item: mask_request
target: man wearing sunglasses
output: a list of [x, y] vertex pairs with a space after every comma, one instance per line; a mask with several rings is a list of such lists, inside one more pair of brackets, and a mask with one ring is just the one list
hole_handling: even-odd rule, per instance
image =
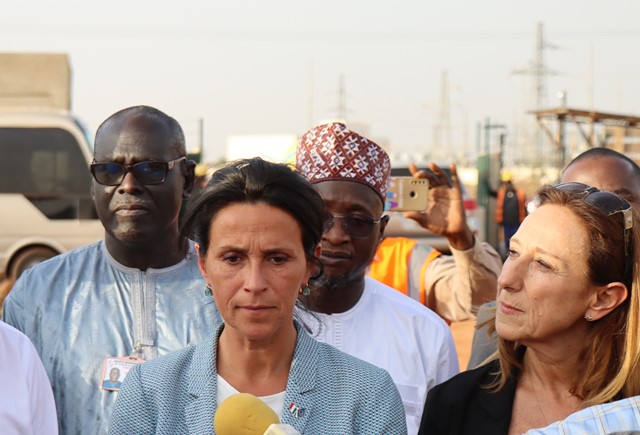
[[[297, 148], [296, 168], [311, 181], [324, 200], [325, 208], [321, 261], [324, 267], [323, 283], [300, 298], [304, 305], [314, 312], [307, 322], [314, 331], [314, 337], [350, 354], [387, 370], [399, 389], [406, 412], [408, 431], [411, 435], [417, 432], [426, 395], [430, 388], [446, 380], [458, 372], [457, 356], [450, 329], [438, 315], [417, 301], [366, 275], [389, 218], [383, 215], [385, 194], [390, 171], [390, 162], [387, 153], [375, 143], [336, 122], [313, 128], [302, 136]], [[459, 273], [455, 266], [447, 268], [450, 275]], [[473, 245], [473, 236], [469, 230], [469, 243]], [[495, 295], [495, 285], [489, 292]], [[500, 263], [496, 252], [496, 263]]]
[[218, 323], [217, 311], [202, 281], [192, 243], [179, 234], [178, 221], [182, 201], [189, 197], [194, 181], [194, 162], [187, 161], [184, 134], [176, 120], [155, 108], [138, 106], [122, 110], [109, 117], [98, 129], [95, 140], [94, 160], [90, 168], [93, 178], [91, 190], [98, 215], [105, 229], [105, 240], [67, 252], [28, 270], [19, 278], [4, 305], [3, 319], [29, 336], [39, 353], [53, 387], [57, 408], [60, 433], [106, 433], [112, 409], [117, 393], [111, 389], [101, 389], [101, 382], [110, 367], [126, 373], [130, 366], [197, 342], [212, 331]]

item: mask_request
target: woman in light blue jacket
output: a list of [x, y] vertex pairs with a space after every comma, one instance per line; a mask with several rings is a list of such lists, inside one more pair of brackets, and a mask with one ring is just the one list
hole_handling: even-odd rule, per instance
[[165, 356], [133, 368], [127, 376], [116, 403], [109, 433], [214, 433], [213, 420], [217, 408], [224, 399], [238, 392], [250, 393], [260, 398], [279, 416], [281, 423], [290, 424], [301, 433], [346, 434], [406, 434], [404, 410], [399, 394], [389, 374], [383, 370], [312, 339], [294, 318], [294, 310], [299, 292], [309, 294], [309, 281], [317, 278], [321, 269], [319, 261], [323, 216], [323, 201], [305, 179], [286, 165], [270, 163], [257, 158], [232, 163], [214, 174], [208, 185], [189, 205], [183, 227], [196, 242], [200, 269], [224, 321], [208, 339], [195, 346]]

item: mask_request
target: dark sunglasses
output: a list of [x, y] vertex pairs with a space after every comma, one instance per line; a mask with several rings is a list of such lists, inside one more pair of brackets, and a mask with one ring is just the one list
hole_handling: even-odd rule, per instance
[[94, 160], [90, 166], [90, 170], [95, 180], [100, 184], [110, 186], [116, 186], [121, 184], [128, 172], [132, 172], [138, 181], [145, 185], [155, 185], [163, 183], [165, 181], [169, 171], [178, 163], [183, 160], [187, 161], [185, 156], [167, 162], [161, 161], [145, 161], [130, 165], [126, 165], [115, 162], [106, 162], [98, 163]]
[[327, 233], [333, 226], [335, 219], [342, 219], [342, 227], [347, 235], [353, 238], [367, 238], [373, 231], [374, 225], [380, 223], [381, 219], [375, 220], [368, 216], [353, 214], [344, 215], [340, 214], [333, 214], [329, 212], [325, 212], [323, 223], [323, 233]]
[[573, 193], [579, 195], [584, 195], [584, 200], [597, 208], [609, 216], [619, 213], [623, 213], [624, 225], [624, 250], [626, 262], [625, 279], [628, 278], [631, 271], [631, 250], [633, 238], [632, 234], [633, 224], [633, 212], [630, 203], [615, 193], [607, 191], [602, 191], [596, 188], [582, 183], [575, 182], [559, 183], [555, 188]]
[[619, 212], [623, 213], [625, 225], [625, 230], [633, 228], [632, 207], [629, 202], [613, 192], [603, 191], [599, 189], [582, 183], [575, 182], [559, 183], [553, 187], [576, 194], [584, 195], [584, 200], [595, 206], [600, 210], [608, 215], [612, 215]]

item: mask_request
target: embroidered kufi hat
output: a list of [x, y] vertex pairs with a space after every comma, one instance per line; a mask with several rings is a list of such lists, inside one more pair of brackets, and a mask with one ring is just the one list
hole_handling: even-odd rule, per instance
[[355, 132], [348, 129], [344, 124], [336, 122], [317, 126], [306, 132], [299, 141], [296, 152], [296, 169], [312, 183], [340, 180], [352, 181], [367, 185], [376, 192], [384, 203], [390, 170], [390, 160], [388, 155], [380, 146]]

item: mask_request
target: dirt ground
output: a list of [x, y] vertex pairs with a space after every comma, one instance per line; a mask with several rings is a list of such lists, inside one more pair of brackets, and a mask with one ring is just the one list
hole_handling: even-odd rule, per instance
[[451, 328], [458, 355], [460, 370], [462, 371], [466, 370], [470, 355], [471, 347], [475, 324], [475, 320], [470, 320], [468, 321], [451, 323]]

